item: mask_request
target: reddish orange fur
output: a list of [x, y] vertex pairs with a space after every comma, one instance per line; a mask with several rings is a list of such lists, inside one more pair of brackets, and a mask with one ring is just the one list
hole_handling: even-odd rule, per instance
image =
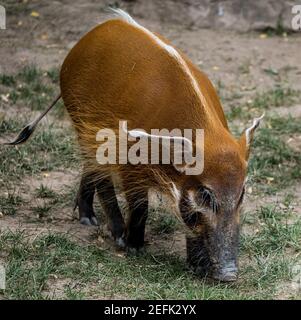
[[246, 169], [246, 146], [234, 138], [229, 131], [226, 119], [216, 92], [207, 76], [203, 73], [185, 56], [181, 54], [197, 82], [206, 102], [203, 106], [189, 79], [177, 61], [172, 57], [149, 36], [141, 30], [121, 20], [110, 20], [94, 28], [78, 42], [65, 59], [61, 72], [61, 91], [64, 102], [76, 129], [85, 164], [85, 170], [95, 174], [95, 179], [116, 172], [121, 176], [128, 192], [139, 192], [140, 188], [157, 187], [164, 192], [170, 192], [170, 184], [172, 180], [180, 190], [190, 177], [179, 173], [172, 166], [164, 165], [120, 165], [100, 166], [95, 159], [96, 151], [99, 145], [95, 138], [98, 130], [104, 128], [114, 129], [117, 134], [119, 120], [128, 120], [128, 129], [141, 128], [149, 132], [151, 128], [182, 129], [194, 129], [201, 128], [205, 130], [205, 165], [203, 174], [197, 179], [212, 186], [221, 194], [240, 188], [245, 177]]

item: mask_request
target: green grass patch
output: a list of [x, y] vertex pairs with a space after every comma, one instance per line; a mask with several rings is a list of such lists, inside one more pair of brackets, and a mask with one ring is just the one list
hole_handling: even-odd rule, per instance
[[159, 208], [154, 210], [150, 214], [150, 219], [149, 219], [151, 227], [153, 232], [159, 235], [166, 235], [174, 233], [179, 227], [179, 222], [175, 216], [170, 214], [163, 209], [163, 210]]
[[[4, 292], [4, 298], [15, 299], [41, 299], [54, 298], [50, 292], [56, 282], [52, 279], [63, 280], [68, 278], [68, 283], [64, 286], [65, 298], [72, 299], [93, 296], [105, 298], [117, 296], [145, 299], [239, 299], [256, 298], [256, 296], [239, 289], [236, 285], [214, 284], [196, 277], [186, 270], [184, 261], [175, 255], [164, 253], [155, 256], [148, 254], [138, 257], [121, 257], [93, 246], [82, 246], [75, 243], [66, 235], [53, 233], [39, 236], [32, 242], [23, 231], [0, 233], [0, 250], [6, 258], [7, 282], [7, 288]], [[80, 290], [70, 290], [75, 284], [79, 286]], [[262, 296], [258, 292], [257, 296]]]
[[[27, 174], [36, 174], [45, 171], [57, 170], [61, 168], [71, 168], [79, 164], [79, 162], [72, 132], [69, 128], [69, 134], [68, 129], [56, 128], [51, 125], [46, 128], [39, 128], [30, 141], [25, 144], [18, 146], [0, 146], [0, 160], [1, 158], [0, 174], [2, 179], [0, 184], [5, 185], [6, 183], [18, 180]], [[12, 129], [16, 129], [14, 125]]]
[[295, 119], [291, 118], [276, 118], [266, 119], [264, 127], [259, 128], [252, 146], [251, 157], [249, 168], [250, 176], [251, 180], [258, 191], [264, 191], [268, 193], [272, 193], [289, 186], [297, 180], [301, 180], [301, 172], [300, 168], [301, 164], [301, 153], [291, 148], [286, 142], [288, 135], [295, 133], [301, 133], [300, 119]]
[[[0, 212], [1, 212], [6, 215], [15, 215], [18, 209], [23, 202], [22, 198], [15, 192], [8, 191], [8, 192], [4, 193], [6, 192], [1, 193], [0, 198]], [[3, 187], [2, 190], [4, 189]]]
[[13, 0], [7, 0], [3, 2], [6, 9], [7, 14], [8, 14], [11, 16], [17, 16], [22, 15], [22, 16], [26, 15], [30, 13], [31, 7], [30, 3], [28, 1], [24, 1], [18, 0], [17, 1]]
[[45, 203], [42, 205], [38, 205], [34, 207], [31, 208], [32, 211], [34, 215], [41, 219], [46, 217], [50, 218], [50, 212], [52, 208], [53, 207], [49, 204]]
[[0, 123], [0, 134], [15, 133], [19, 132], [22, 128], [24, 125], [22, 121], [15, 119], [3, 119]]
[[78, 189], [78, 182], [75, 182], [75, 184], [65, 186], [59, 191], [61, 192], [56, 192], [50, 188], [42, 184], [37, 188], [35, 190], [35, 195], [36, 199], [41, 199], [44, 201], [37, 201], [38, 204], [36, 206], [32, 206], [30, 209], [34, 217], [38, 218], [40, 222], [44, 222], [46, 217], [46, 221], [51, 221], [53, 217], [54, 217], [58, 210], [68, 207], [71, 213], [73, 206], [74, 208], [74, 203]]
[[163, 250], [155, 255], [149, 252], [139, 257], [114, 255], [114, 252], [105, 250], [93, 245], [81, 245], [75, 242], [68, 234], [48, 233], [40, 235], [33, 240], [23, 231], [9, 231], [0, 233], [0, 250], [5, 258], [5, 264], [7, 272], [7, 288], [3, 293], [4, 298], [15, 299], [48, 299], [57, 297], [52, 291], [57, 284], [64, 283], [60, 291], [64, 294], [59, 298], [74, 299], [83, 299], [91, 297], [104, 298], [123, 297], [137, 299], [273, 299], [278, 285], [285, 281], [290, 281], [292, 276], [291, 268], [296, 261], [286, 254], [288, 249], [300, 252], [301, 228], [300, 220], [289, 224], [284, 222], [293, 214], [287, 209], [280, 209], [276, 207], [262, 207], [258, 213], [258, 218], [261, 223], [259, 231], [253, 235], [243, 236], [241, 247], [241, 257], [248, 257], [248, 262], [241, 267], [240, 280], [233, 284], [224, 284], [215, 282], [197, 277], [186, 269], [185, 260], [177, 255]]
[[251, 234], [242, 236], [241, 249], [244, 256], [249, 258], [251, 262], [245, 269], [249, 276], [245, 285], [249, 285], [261, 290], [269, 287], [270, 293], [276, 290], [278, 285], [286, 281], [291, 281], [292, 277], [292, 269], [295, 264], [298, 264], [297, 253], [301, 252], [301, 223], [300, 219], [294, 217], [294, 213], [290, 207], [281, 208], [275, 205], [265, 205], [258, 209], [257, 213], [255, 213], [255, 225], [259, 224], [259, 228]]
[[15, 78], [13, 76], [4, 74], [0, 74], [0, 84], [5, 85], [3, 86], [8, 86], [8, 87], [12, 86], [16, 84]]
[[37, 188], [36, 188], [35, 192], [37, 197], [39, 198], [46, 199], [44, 198], [50, 199], [54, 199], [59, 196], [58, 195], [58, 194], [50, 188], [42, 184]]
[[261, 110], [266, 110], [273, 107], [287, 106], [291, 105], [297, 101], [296, 98], [300, 95], [298, 91], [288, 88], [281, 86], [276, 86], [275, 88], [261, 94], [256, 95], [254, 100], [251, 104], [252, 107]]
[[251, 255], [264, 256], [280, 253], [284, 254], [286, 248], [296, 251], [301, 251], [301, 220], [293, 221], [292, 210], [284, 210], [279, 208], [275, 205], [268, 205], [262, 207], [258, 210], [257, 215], [261, 224], [260, 231], [252, 235], [244, 237], [243, 246], [244, 250]]
[[[300, 91], [289, 88], [281, 84], [279, 84], [274, 88], [264, 92], [256, 94], [252, 99], [249, 99], [248, 103], [233, 105], [233, 103], [230, 103], [230, 110], [227, 114], [227, 118], [230, 120], [237, 119], [251, 119], [254, 115], [254, 110], [256, 114], [262, 113], [266, 110], [279, 107], [288, 107], [298, 102], [300, 95]], [[233, 100], [232, 96], [230, 100]]]
[[53, 99], [59, 90], [58, 84], [59, 74], [58, 69], [52, 69], [47, 72], [45, 72], [33, 65], [27, 65], [17, 73], [12, 75], [4, 74], [0, 74], [0, 83], [8, 87], [8, 96], [12, 104], [24, 105], [34, 110], [44, 110]]

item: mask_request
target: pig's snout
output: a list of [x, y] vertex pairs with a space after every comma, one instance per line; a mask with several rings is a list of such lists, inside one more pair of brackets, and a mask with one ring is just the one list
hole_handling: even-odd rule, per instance
[[235, 263], [234, 262], [230, 262], [221, 267], [214, 268], [213, 272], [212, 273], [212, 278], [219, 281], [225, 282], [229, 282], [236, 281], [238, 277], [238, 269]]
[[229, 282], [236, 281], [238, 277], [237, 254], [236, 250], [234, 250], [235, 246], [232, 246], [232, 250], [228, 250], [224, 248], [219, 252], [216, 247], [212, 247], [208, 246], [202, 237], [196, 238], [191, 238], [187, 237], [187, 261], [190, 266], [199, 276], [207, 276], [218, 281], [225, 282]]

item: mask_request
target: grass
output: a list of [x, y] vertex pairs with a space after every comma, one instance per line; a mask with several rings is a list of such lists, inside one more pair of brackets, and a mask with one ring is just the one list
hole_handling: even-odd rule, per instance
[[22, 198], [16, 192], [12, 192], [10, 191], [0, 195], [0, 210], [3, 214], [8, 215], [15, 215], [17, 212], [18, 208], [23, 202]]
[[274, 205], [267, 205], [260, 208], [257, 213], [260, 227], [257, 231], [250, 235], [243, 235], [241, 243], [242, 251], [254, 262], [248, 267], [250, 272], [254, 274], [254, 278], [248, 280], [259, 288], [263, 288], [269, 285], [271, 290], [276, 289], [280, 286], [281, 282], [287, 282], [291, 281], [293, 276], [292, 271], [294, 266], [300, 262], [298, 258], [301, 250], [301, 222], [300, 217], [296, 219], [292, 210], [287, 208], [281, 209]]
[[36, 196], [39, 198], [45, 199], [46, 198], [50, 199], [54, 199], [58, 197], [58, 194], [50, 188], [42, 184], [37, 188], [36, 189]]
[[[301, 155], [299, 150], [291, 147], [287, 142], [292, 135], [299, 135], [301, 132], [301, 123], [299, 118], [279, 116], [270, 111], [278, 107], [284, 106], [288, 107], [297, 102], [300, 96], [300, 92], [282, 85], [276, 85], [273, 89], [256, 95], [245, 104], [240, 104], [232, 109], [226, 114], [232, 126], [232, 131], [240, 135], [243, 128], [238, 129], [237, 121], [244, 122], [265, 112], [265, 116], [260, 126], [255, 135], [255, 139], [251, 147], [251, 157], [249, 165], [249, 171], [250, 181], [256, 193], [261, 193], [272, 194], [290, 186], [301, 179], [301, 173], [300, 169], [301, 163]], [[235, 119], [236, 123], [232, 124]]]
[[44, 205], [38, 205], [34, 207], [31, 208], [33, 214], [35, 214], [39, 219], [43, 218], [48, 217], [50, 212], [52, 208], [52, 206], [46, 203], [42, 204]]
[[261, 94], [257, 94], [252, 104], [252, 107], [262, 110], [266, 110], [273, 107], [287, 106], [291, 105], [297, 101], [296, 98], [299, 97], [299, 92], [290, 88], [285, 87], [281, 86], [276, 86], [275, 88]]
[[12, 16], [12, 15], [16, 15], [17, 16], [26, 14], [30, 12], [30, 6], [28, 2], [27, 1], [23, 1], [17, 0], [19, 1], [11, 0], [6, 0], [5, 2], [5, 6], [7, 13]]
[[1, 74], [0, 77], [0, 84], [4, 85], [5, 86], [12, 86], [16, 84], [15, 79], [13, 76], [4, 74]]
[[150, 215], [149, 222], [151, 224], [152, 230], [155, 234], [160, 235], [168, 235], [174, 233], [179, 227], [179, 222], [175, 217], [171, 215], [164, 209], [158, 208], [160, 209], [152, 209], [149, 215]]
[[3, 119], [0, 124], [0, 134], [15, 133], [17, 133], [22, 127], [21, 121], [19, 121], [15, 119], [8, 119], [10, 120]]
[[[0, 155], [2, 162], [0, 169], [0, 173], [3, 178], [2, 184], [20, 179], [22, 177], [29, 174], [34, 174], [45, 171], [51, 171], [78, 165], [78, 161], [74, 141], [70, 130], [70, 134], [66, 134], [68, 130], [61, 128], [55, 128], [51, 125], [47, 128], [39, 128], [33, 138], [26, 144], [14, 147], [6, 146], [1, 146], [0, 151]], [[12, 132], [16, 127], [14, 124]]]
[[235, 284], [229, 284], [213, 283], [208, 280], [196, 277], [186, 269], [185, 260], [177, 255], [161, 250], [159, 254], [150, 252], [138, 257], [126, 257], [122, 255], [116, 255], [113, 251], [101, 249], [94, 245], [81, 245], [75, 242], [70, 235], [59, 233], [46, 233], [33, 237], [23, 230], [0, 232], [0, 256], [4, 257], [7, 274], [7, 289], [3, 292], [4, 298], [17, 299], [49, 299], [53, 297], [53, 291], [55, 287], [60, 291], [60, 298], [73, 299], [82, 299], [92, 297], [110, 298], [119, 297], [157, 299], [267, 299], [273, 298], [279, 284], [283, 281], [290, 281], [292, 274], [291, 270], [296, 261], [286, 254], [288, 249], [300, 253], [301, 227], [300, 219], [289, 224], [283, 223], [292, 213], [287, 208], [281, 209], [274, 207], [262, 207], [258, 213], [261, 224], [259, 231], [253, 235], [243, 237], [241, 247], [241, 258], [249, 257], [242, 268], [240, 281]]
[[56, 192], [50, 188], [42, 184], [36, 188], [34, 193], [36, 201], [36, 205], [31, 207], [30, 209], [36, 219], [34, 220], [37, 222], [51, 222], [57, 211], [67, 207], [69, 208], [71, 214], [74, 204], [74, 202], [76, 195], [78, 185], [71, 185], [65, 186], [59, 191], [61, 192]]
[[0, 74], [0, 84], [7, 87], [9, 99], [13, 105], [19, 105], [26, 106], [34, 110], [44, 110], [54, 98], [54, 97], [59, 91], [58, 83], [59, 75], [58, 69], [55, 68], [45, 72], [33, 65], [27, 65], [15, 74]]
[[293, 216], [292, 212], [281, 210], [274, 205], [268, 205], [260, 208], [257, 213], [261, 224], [260, 230], [254, 235], [245, 237], [243, 243], [243, 248], [251, 255], [266, 256], [270, 254], [283, 253], [285, 249], [291, 249], [295, 251], [301, 251], [301, 222], [299, 218], [297, 221], [291, 222], [290, 220]]
[[235, 105], [230, 105], [231, 109], [227, 114], [228, 120], [233, 120], [238, 118], [243, 119], [250, 119], [254, 117], [254, 113], [258, 114], [263, 112], [267, 110], [271, 110], [273, 108], [282, 107], [287, 107], [297, 103], [300, 96], [300, 92], [289, 87], [287, 87], [282, 84], [278, 84], [272, 89], [268, 90], [264, 92], [255, 94], [255, 96], [246, 103]]
[[252, 147], [252, 154], [249, 166], [250, 177], [253, 184], [257, 187], [257, 191], [261, 192], [263, 191], [270, 194], [285, 188], [291, 185], [295, 182], [301, 179], [301, 173], [300, 169], [301, 163], [301, 155], [299, 151], [292, 148], [286, 143], [289, 136], [294, 133], [301, 133], [300, 119], [286, 118], [271, 118], [266, 120], [265, 126], [259, 129]]

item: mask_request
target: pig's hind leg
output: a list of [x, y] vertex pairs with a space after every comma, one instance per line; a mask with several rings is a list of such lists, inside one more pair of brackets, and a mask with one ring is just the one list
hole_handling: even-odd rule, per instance
[[137, 194], [133, 195], [127, 195], [127, 200], [129, 208], [129, 218], [127, 222], [127, 252], [135, 254], [142, 251], [143, 253], [145, 231], [145, 227], [148, 215], [148, 193], [145, 189], [145, 191], [141, 191], [137, 196]]
[[125, 225], [123, 217], [119, 207], [112, 179], [109, 177], [97, 181], [96, 186], [98, 197], [108, 219], [108, 226], [116, 243], [119, 248], [125, 248], [125, 238], [124, 240], [125, 232]]
[[95, 191], [95, 184], [91, 175], [87, 174], [83, 174], [81, 179], [80, 186], [77, 196], [75, 205], [75, 209], [77, 206], [79, 210], [79, 215], [80, 223], [84, 225], [98, 225], [98, 223], [93, 207], [93, 203]]

